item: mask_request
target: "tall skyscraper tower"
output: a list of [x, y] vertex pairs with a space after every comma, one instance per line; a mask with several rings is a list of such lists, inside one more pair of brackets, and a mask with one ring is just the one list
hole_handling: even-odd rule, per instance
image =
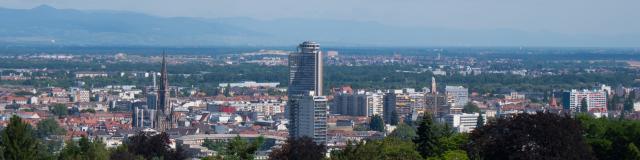
[[289, 82], [288, 95], [308, 95], [310, 91], [313, 91], [315, 96], [322, 96], [323, 81], [322, 60], [322, 55], [319, 44], [315, 42], [306, 41], [301, 44], [297, 47], [297, 52], [289, 54], [289, 71], [290, 75]]
[[322, 96], [322, 56], [319, 44], [315, 42], [306, 41], [299, 45], [296, 52], [289, 55], [289, 71], [288, 100], [285, 112], [289, 119], [289, 124], [288, 128], [290, 137], [297, 138], [307, 136], [313, 138], [315, 143], [326, 143], [326, 137], [327, 127], [326, 123], [328, 106], [326, 102], [326, 97]]
[[168, 75], [167, 71], [166, 62], [166, 55], [167, 54], [163, 53], [162, 62], [161, 74], [160, 79], [160, 84], [157, 91], [158, 91], [157, 96], [158, 96], [156, 108], [157, 112], [156, 117], [156, 127], [155, 125], [156, 130], [161, 132], [167, 130], [172, 127], [173, 127], [172, 110], [169, 99], [170, 94], [169, 93]]

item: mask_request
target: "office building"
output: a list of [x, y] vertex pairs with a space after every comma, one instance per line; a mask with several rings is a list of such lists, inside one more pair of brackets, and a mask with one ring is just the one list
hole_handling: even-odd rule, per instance
[[289, 75], [288, 96], [296, 96], [294, 95], [302, 96], [307, 95], [311, 91], [315, 91], [314, 95], [319, 96], [323, 95], [322, 90], [323, 92], [322, 79], [323, 75], [322, 66], [322, 54], [318, 43], [306, 41], [299, 45], [296, 52], [289, 54]]
[[312, 137], [317, 144], [326, 143], [326, 123], [328, 106], [326, 97], [322, 96], [322, 54], [318, 43], [306, 41], [299, 45], [296, 52], [289, 55], [289, 71], [288, 100], [284, 115], [288, 115], [289, 121], [289, 135], [294, 138], [306, 136]]

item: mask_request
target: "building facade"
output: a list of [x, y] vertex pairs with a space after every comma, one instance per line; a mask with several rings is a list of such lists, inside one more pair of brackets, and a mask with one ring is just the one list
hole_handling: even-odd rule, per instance
[[384, 111], [383, 100], [383, 94], [379, 93], [367, 93], [366, 101], [367, 113], [368, 113], [367, 116], [380, 115], [382, 116]]
[[370, 113], [368, 113], [367, 104], [367, 96], [363, 94], [351, 94], [341, 93], [336, 95], [335, 95], [333, 100], [334, 102], [332, 112], [334, 114], [336, 114], [354, 116], [366, 116]]
[[296, 108], [296, 115], [291, 120], [290, 124], [292, 128], [289, 132], [290, 136], [298, 138], [301, 137], [311, 137], [315, 143], [319, 144], [326, 143], [327, 137], [327, 109], [328, 105], [327, 100], [325, 96], [304, 96], [299, 99], [299, 103], [296, 103], [297, 106], [291, 106]]
[[[600, 90], [575, 90], [575, 89], [568, 92], [564, 92], [562, 100], [563, 100], [563, 105], [564, 109], [572, 113], [579, 112], [587, 112], [592, 114], [598, 117], [607, 115], [607, 92]], [[587, 111], [582, 111], [581, 106], [583, 99], [587, 101]]]
[[447, 98], [447, 102], [451, 105], [452, 108], [461, 108], [465, 106], [469, 101], [468, 89], [463, 87], [464, 86], [446, 86], [445, 89], [446, 94]]
[[393, 114], [393, 113], [396, 109], [396, 94], [392, 92], [390, 92], [385, 94], [383, 98], [383, 112], [384, 110], [383, 116], [385, 123], [389, 123], [391, 122], [391, 118]]
[[323, 87], [322, 82], [323, 75], [322, 66], [322, 55], [319, 44], [314, 42], [310, 42], [306, 41], [299, 45], [296, 52], [289, 55], [289, 75], [288, 96], [301, 96], [308, 95], [310, 91], [316, 92], [313, 94], [319, 96], [323, 95], [322, 91]]
[[135, 107], [133, 111], [132, 120], [132, 127], [145, 128], [153, 128], [154, 124], [154, 118], [156, 113], [156, 109], [151, 109], [144, 107]]
[[[478, 119], [481, 116], [477, 113], [469, 114], [464, 113], [460, 114], [450, 114], [446, 116], [445, 121], [447, 124], [453, 127], [460, 133], [467, 133], [472, 131], [477, 127]], [[486, 119], [486, 115], [482, 115], [482, 119]], [[488, 121], [484, 120], [484, 122], [483, 126]]]
[[312, 137], [317, 144], [326, 143], [326, 138], [327, 114], [328, 106], [326, 97], [323, 97], [322, 78], [322, 55], [319, 44], [315, 42], [306, 41], [299, 45], [296, 52], [289, 55], [289, 71], [288, 100], [285, 110], [285, 115], [287, 115], [290, 121], [288, 126], [289, 132], [289, 136], [296, 138], [307, 136]]

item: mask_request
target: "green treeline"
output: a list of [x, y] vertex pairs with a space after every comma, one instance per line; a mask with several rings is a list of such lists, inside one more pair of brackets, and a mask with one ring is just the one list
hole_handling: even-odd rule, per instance
[[[573, 73], [577, 64], [573, 64], [565, 66], [558, 63], [556, 67], [566, 67], [570, 69], [569, 73], [558, 75], [523, 76], [508, 74], [495, 74], [487, 73], [465, 76], [458, 74], [450, 74], [446, 76], [436, 76], [437, 81], [444, 85], [462, 85], [481, 93], [495, 93], [502, 89], [512, 89], [522, 91], [548, 91], [554, 89], [590, 88], [597, 83], [607, 84], [613, 86], [621, 85], [628, 86], [640, 86], [640, 82], [634, 80], [638, 78], [635, 71], [618, 67], [615, 72], [605, 73]], [[193, 63], [169, 66], [170, 78], [170, 84], [185, 87], [193, 86], [204, 89], [215, 89], [219, 83], [246, 81], [269, 82], [280, 82], [281, 86], [286, 86], [288, 81], [288, 70], [286, 66], [263, 66], [247, 64], [237, 65], [215, 66]], [[393, 88], [420, 88], [430, 85], [431, 72], [418, 72], [414, 73], [401, 71], [412, 71], [421, 70], [419, 66], [396, 65], [370, 65], [366, 66], [325, 66], [324, 75], [326, 89], [347, 85], [357, 88], [386, 89]], [[33, 79], [22, 81], [0, 81], [1, 84], [28, 85], [39, 87], [53, 86], [66, 87], [73, 86], [76, 79], [85, 82], [87, 87], [93, 86], [97, 87], [109, 85], [149, 85], [153, 82], [151, 76], [146, 78], [141, 76], [134, 77], [130, 75], [120, 76], [119, 72], [134, 71], [155, 71], [159, 70], [159, 65], [141, 64], [135, 64], [126, 62], [112, 63], [107, 63], [105, 69], [100, 69], [97, 64], [86, 66], [79, 64], [70, 64], [54, 61], [62, 64], [56, 68], [65, 68], [72, 71], [54, 71], [47, 75], [56, 78], [47, 80]], [[112, 74], [107, 78], [77, 79], [73, 78], [74, 71], [88, 71], [86, 70], [105, 71]], [[3, 64], [3, 67], [22, 66], [15, 64]], [[52, 62], [42, 62], [47, 66]]]

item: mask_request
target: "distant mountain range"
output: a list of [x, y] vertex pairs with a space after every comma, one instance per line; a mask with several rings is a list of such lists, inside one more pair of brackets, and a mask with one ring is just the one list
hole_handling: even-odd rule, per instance
[[468, 30], [437, 28], [413, 27], [401, 27], [385, 25], [378, 23], [368, 22], [310, 19], [295, 19], [259, 20], [248, 18], [221, 18], [213, 19], [174, 17], [170, 18], [153, 16], [139, 13], [116, 11], [94, 11], [59, 9], [44, 5], [31, 9], [10, 9], [0, 8], [0, 44], [9, 45], [89, 45], [108, 46], [119, 45], [144, 46], [291, 46], [305, 40], [312, 40], [317, 41], [324, 45], [341, 46], [594, 46], [610, 46], [614, 47], [625, 46], [635, 47], [640, 46], [640, 35], [610, 36], [566, 35], [548, 32], [529, 32], [505, 29], [485, 30]]

